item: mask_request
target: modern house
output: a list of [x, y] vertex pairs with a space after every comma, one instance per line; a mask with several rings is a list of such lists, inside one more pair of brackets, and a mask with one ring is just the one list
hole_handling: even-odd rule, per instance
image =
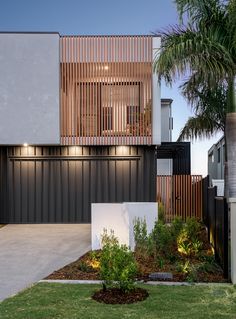
[[223, 196], [224, 194], [224, 174], [225, 154], [225, 142], [224, 137], [221, 137], [217, 143], [213, 144], [211, 148], [208, 151], [208, 169], [209, 181], [211, 186], [217, 186], [217, 192], [218, 196]]
[[172, 124], [171, 100], [165, 99], [161, 101], [158, 79], [152, 70], [153, 59], [160, 45], [160, 38], [151, 36], [61, 36], [57, 33], [0, 33], [0, 223], [89, 223], [91, 216], [91, 203], [101, 202], [156, 201], [156, 174], [190, 174], [190, 143], [171, 143]]

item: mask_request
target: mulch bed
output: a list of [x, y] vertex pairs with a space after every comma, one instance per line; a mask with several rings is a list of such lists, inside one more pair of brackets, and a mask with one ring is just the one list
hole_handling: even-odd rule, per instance
[[[99, 274], [98, 270], [94, 269], [90, 269], [89, 271], [81, 271], [81, 262], [85, 263], [89, 260], [90, 256], [90, 252], [89, 251], [77, 260], [54, 272], [44, 279], [61, 280], [100, 280]], [[139, 272], [137, 278], [137, 280], [149, 281], [149, 274], [153, 272], [171, 272], [173, 275], [173, 282], [182, 282], [187, 280], [185, 274], [176, 271], [174, 265], [170, 263], [161, 268], [155, 263], [151, 257], [148, 259], [137, 255], [136, 259], [139, 266]], [[199, 282], [228, 282], [223, 276], [223, 271], [219, 271], [214, 273], [205, 273], [199, 274]]]
[[101, 303], [112, 304], [129, 304], [145, 300], [149, 295], [146, 289], [138, 288], [135, 289], [129, 292], [123, 293], [120, 289], [116, 288], [110, 288], [105, 290], [101, 289], [101, 290], [95, 292], [92, 297], [95, 300]]
[[[89, 251], [77, 260], [56, 271], [49, 275], [46, 279], [63, 280], [100, 280], [98, 267], [96, 269], [96, 261], [94, 264], [94, 252], [98, 259], [101, 251], [93, 252]], [[176, 265], [176, 261], [170, 261], [166, 259], [161, 263], [156, 259], [152, 256], [149, 255], [144, 252], [142, 253], [138, 253], [137, 250], [134, 254], [138, 267], [138, 271], [137, 280], [149, 281], [149, 274], [157, 272], [164, 272], [173, 273], [173, 282], [182, 282], [188, 280], [187, 274], [182, 271], [179, 271]], [[227, 282], [223, 275], [223, 271], [220, 267], [216, 267], [215, 271], [199, 271], [197, 281], [200, 282]], [[206, 252], [211, 252], [211, 247], [208, 241], [206, 232], [203, 228], [201, 235], [201, 240], [203, 243], [203, 252], [208, 253]], [[193, 256], [190, 259], [192, 265], [199, 265], [199, 260]], [[188, 260], [179, 254], [177, 261], [183, 264]]]

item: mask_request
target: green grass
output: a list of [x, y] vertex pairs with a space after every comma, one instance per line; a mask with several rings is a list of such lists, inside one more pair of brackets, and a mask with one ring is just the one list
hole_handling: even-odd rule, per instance
[[179, 318], [184, 319], [204, 319], [211, 318], [218, 319], [225, 318], [236, 319], [236, 287], [221, 284], [202, 286], [176, 286], [172, 287], [162, 286], [145, 286], [148, 290], [150, 294], [149, 298], [142, 302], [129, 305], [107, 305], [98, 303], [91, 299], [92, 292], [101, 287], [92, 285], [51, 284], [47, 283], [40, 283], [26, 290], [14, 297], [8, 299], [0, 303], [0, 318], [29, 319], [41, 319], [56, 318], [71, 319], [75, 318], [88, 319], [107, 319], [111, 318], [118, 319], [129, 318], [156, 319], [160, 318], [165, 319], [175, 319]]

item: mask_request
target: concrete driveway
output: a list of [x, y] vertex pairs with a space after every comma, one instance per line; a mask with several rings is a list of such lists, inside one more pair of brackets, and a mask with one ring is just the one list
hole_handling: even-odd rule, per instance
[[75, 260], [91, 248], [90, 232], [90, 225], [74, 224], [50, 224], [30, 225], [8, 225], [0, 229], [0, 301], [14, 294], [27, 287], [48, 275], [52, 272]]

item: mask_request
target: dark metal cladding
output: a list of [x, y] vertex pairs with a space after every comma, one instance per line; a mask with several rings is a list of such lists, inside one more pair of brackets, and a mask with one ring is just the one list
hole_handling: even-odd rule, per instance
[[1, 185], [0, 200], [0, 223], [91, 223], [91, 203], [134, 201], [142, 202], [149, 201], [156, 201], [156, 162], [154, 146], [101, 146], [97, 147], [65, 146], [48, 146], [32, 147], [8, 147], [0, 149], [0, 181]]
[[157, 152], [157, 158], [162, 159], [168, 159], [172, 158], [173, 160], [173, 175], [190, 175], [191, 173], [191, 162], [190, 158], [191, 155], [190, 142], [163, 142], [162, 141], [161, 146], [158, 147]]
[[5, 147], [1, 147], [0, 150], [0, 221], [1, 223], [1, 219], [6, 219], [7, 213], [8, 193], [7, 192], [7, 148]]

